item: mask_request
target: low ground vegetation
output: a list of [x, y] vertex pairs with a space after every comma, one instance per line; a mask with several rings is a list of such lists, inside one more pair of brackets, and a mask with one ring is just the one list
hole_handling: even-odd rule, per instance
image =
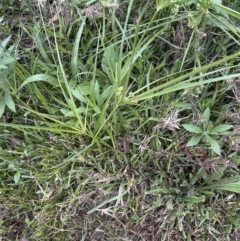
[[1, 0], [0, 7], [0, 149], [0, 240], [19, 240], [23, 241], [38, 240], [78, 240], [85, 241], [110, 240], [141, 241], [146, 240], [229, 241], [240, 240], [240, 206], [239, 202], [240, 184], [239, 166], [240, 162], [240, 74], [239, 70], [240, 56], [240, 6], [239, 1], [165, 1], [101, 1], [73, 0], [57, 1]]

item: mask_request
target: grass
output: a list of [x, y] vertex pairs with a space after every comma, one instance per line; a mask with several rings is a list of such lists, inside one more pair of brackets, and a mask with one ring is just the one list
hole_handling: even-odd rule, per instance
[[[166, 1], [77, 1], [49, 2], [24, 0], [20, 1], [2, 1], [0, 8], [1, 21], [0, 30], [1, 41], [0, 58], [0, 115], [0, 149], [0, 240], [120, 240], [156, 240], [219, 241], [240, 239], [239, 222], [240, 164], [239, 105], [240, 92], [239, 85], [239, 28], [240, 10], [238, 2], [202, 1], [179, 1], [177, 5]], [[8, 16], [17, 20], [12, 23]]]

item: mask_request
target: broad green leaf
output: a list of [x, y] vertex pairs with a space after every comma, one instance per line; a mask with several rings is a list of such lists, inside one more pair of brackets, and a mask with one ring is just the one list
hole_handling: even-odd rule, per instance
[[218, 184], [222, 184], [220, 185], [224, 184], [228, 184], [231, 183], [240, 182], [240, 175], [236, 175], [234, 176], [228, 177], [221, 179], [216, 183]]
[[78, 91], [82, 93], [81, 94], [85, 96], [90, 94], [91, 92], [91, 83], [90, 81], [86, 81], [82, 83], [77, 86]]
[[209, 132], [213, 129], [213, 125], [212, 121], [209, 121], [208, 124], [207, 129]]
[[[61, 109], [60, 111], [67, 117], [76, 117], [76, 114], [72, 111]], [[89, 110], [87, 108], [83, 107], [79, 107], [77, 110], [77, 113], [81, 115], [81, 114], [85, 113], [84, 114], [88, 113]]]
[[218, 132], [224, 132], [232, 128], [234, 126], [232, 125], [223, 124], [218, 126], [217, 126], [212, 129], [211, 131], [216, 132], [220, 133]]
[[[7, 69], [8, 67], [4, 65], [0, 64], [0, 69]], [[1, 61], [1, 60], [0, 60]], [[0, 63], [1, 63], [1, 62]]]
[[12, 97], [9, 93], [5, 93], [5, 98], [4, 96], [5, 103], [8, 107], [9, 109], [15, 112], [16, 112], [15, 105], [12, 99]]
[[91, 93], [91, 86], [90, 82], [85, 82], [79, 85], [74, 89], [71, 89], [71, 93], [79, 100], [85, 103], [88, 103], [88, 101], [86, 97], [88, 95]]
[[200, 141], [202, 137], [201, 135], [199, 136], [195, 136], [190, 139], [187, 144], [187, 146], [192, 146], [197, 145]]
[[228, 14], [226, 14], [226, 12], [221, 11], [216, 5], [217, 4], [222, 5], [222, 0], [214, 0], [214, 3], [216, 3], [215, 6], [214, 7], [217, 13], [219, 14], [220, 12], [228, 18]]
[[145, 191], [145, 194], [148, 195], [148, 194], [152, 195], [167, 194], [174, 194], [175, 192], [175, 191], [169, 188], [160, 188], [158, 189], [154, 189], [149, 191]]
[[234, 182], [236, 183], [220, 184], [216, 184], [207, 186], [202, 189], [209, 189], [222, 190], [238, 193], [240, 193], [240, 182]]
[[205, 200], [205, 196], [201, 195], [203, 196], [187, 196], [183, 197], [183, 201], [184, 200], [191, 203], [195, 203], [204, 202]]
[[20, 59], [17, 57], [13, 58], [15, 57], [5, 57], [1, 59], [0, 60], [0, 64], [4, 66], [8, 64], [10, 64], [16, 62], [16, 60]]
[[206, 135], [206, 137], [207, 143], [208, 141], [212, 149], [217, 155], [221, 155], [221, 150], [219, 145], [217, 141], [209, 136], [210, 135]]
[[14, 181], [16, 185], [19, 181], [21, 176], [21, 175], [19, 171], [15, 173], [14, 176]]
[[199, 134], [203, 133], [203, 131], [200, 127], [190, 124], [183, 124], [182, 126], [188, 131], [194, 133]]
[[232, 9], [224, 6], [215, 2], [214, 4], [215, 6], [216, 7], [220, 9], [220, 11], [226, 13], [239, 19], [240, 19], [240, 14], [239, 12]]
[[43, 81], [47, 82], [56, 87], [59, 87], [59, 84], [57, 79], [52, 76], [45, 74], [38, 74], [31, 76], [24, 81], [19, 88], [19, 90], [20, 90], [26, 85], [33, 82]]
[[213, 130], [212, 129], [209, 133], [209, 135], [219, 135], [219, 133]]
[[[6, 105], [4, 99], [5, 98], [0, 97], [1, 98], [0, 101], [0, 116], [1, 118], [4, 112], [5, 106]], [[1, 92], [0, 94], [1, 96]]]
[[118, 55], [115, 49], [114, 45], [111, 45], [106, 48], [105, 49], [102, 60], [102, 68], [105, 73], [111, 78], [110, 72], [114, 73], [115, 71], [115, 66], [118, 61]]
[[61, 108], [60, 111], [66, 118], [67, 115], [70, 111], [67, 109]]
[[8, 168], [9, 169], [14, 169], [15, 167], [16, 166], [12, 163], [9, 163]]
[[75, 97], [79, 100], [85, 103], [87, 103], [87, 99], [86, 99], [78, 88], [74, 89], [71, 89], [71, 91], [74, 97]]
[[7, 45], [11, 38], [11, 34], [10, 36], [6, 38], [6, 39], [1, 42], [0, 47], [0, 57], [1, 57]]
[[208, 124], [210, 117], [210, 110], [208, 106], [204, 111], [202, 115], [202, 119], [201, 117], [202, 122], [207, 122]]
[[202, 189], [198, 191], [202, 192], [200, 193], [203, 194], [208, 197], [214, 197], [215, 195], [213, 191], [207, 190], [202, 190]]

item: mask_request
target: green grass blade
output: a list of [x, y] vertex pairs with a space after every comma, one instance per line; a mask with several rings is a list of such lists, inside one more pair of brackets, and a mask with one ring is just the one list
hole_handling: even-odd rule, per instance
[[86, 18], [82, 18], [81, 20], [81, 24], [78, 30], [74, 43], [72, 51], [71, 66], [71, 70], [73, 77], [75, 77], [77, 73], [78, 68], [78, 64], [79, 48], [80, 42], [82, 35], [85, 24]]

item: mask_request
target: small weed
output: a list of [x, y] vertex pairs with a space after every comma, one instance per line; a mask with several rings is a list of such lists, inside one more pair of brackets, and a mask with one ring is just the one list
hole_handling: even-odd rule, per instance
[[215, 126], [213, 124], [210, 120], [210, 109], [206, 108], [202, 115], [201, 122], [200, 120], [201, 124], [200, 126], [196, 126], [191, 124], [183, 124], [183, 126], [188, 132], [198, 134], [194, 136], [188, 141], [187, 146], [194, 146], [198, 144], [201, 140], [206, 143], [210, 145], [212, 149], [217, 155], [221, 155], [221, 149], [219, 144], [219, 140], [218, 140], [220, 135], [227, 135], [226, 131], [227, 131], [233, 127], [232, 125], [223, 124]]

